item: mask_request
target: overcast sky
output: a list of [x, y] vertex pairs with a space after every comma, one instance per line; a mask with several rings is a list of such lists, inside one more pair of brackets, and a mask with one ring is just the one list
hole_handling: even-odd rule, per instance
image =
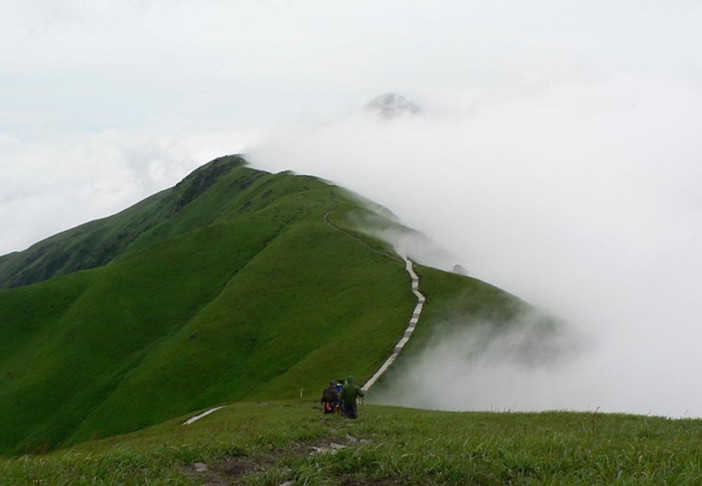
[[[453, 353], [441, 339], [405, 385], [432, 395], [431, 381], [460, 380], [469, 396], [460, 398], [467, 408], [561, 408], [702, 416], [701, 282], [702, 152], [702, 4], [696, 1], [506, 1], [216, 1], [0, 0], [0, 254], [23, 249], [40, 239], [83, 222], [114, 213], [160, 189], [171, 186], [200, 164], [225, 153], [246, 152], [257, 167], [273, 170], [290, 169], [329, 178], [389, 207], [405, 222], [446, 247], [443, 256], [413, 250], [415, 258], [447, 267], [459, 262], [474, 275], [502, 287], [565, 319], [575, 336], [585, 335], [591, 351], [561, 366], [524, 371], [523, 367], [483, 359], [479, 366]], [[367, 101], [384, 92], [398, 92], [422, 107], [422, 115], [380, 120], [360, 109]], [[447, 407], [426, 400], [415, 405]]]

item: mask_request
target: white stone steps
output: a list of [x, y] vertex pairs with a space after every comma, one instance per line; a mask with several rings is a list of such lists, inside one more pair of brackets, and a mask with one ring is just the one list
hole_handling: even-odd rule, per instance
[[417, 325], [426, 299], [424, 295], [419, 290], [419, 278], [413, 269], [412, 262], [406, 257], [405, 262], [406, 270], [411, 278], [411, 287], [414, 294], [417, 298], [417, 304], [410, 319], [407, 327], [402, 337], [395, 346], [391, 355], [368, 381], [363, 386], [362, 388], [366, 393], [375, 383], [389, 368], [403, 349], [406, 344], [409, 340]]

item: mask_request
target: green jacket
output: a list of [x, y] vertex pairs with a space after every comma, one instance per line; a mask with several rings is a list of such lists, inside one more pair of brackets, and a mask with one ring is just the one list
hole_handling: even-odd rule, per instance
[[364, 396], [363, 390], [359, 387], [355, 385], [355, 381], [353, 377], [348, 377], [347, 382], [344, 386], [341, 392], [340, 396], [340, 400], [345, 403], [355, 403], [358, 396]]

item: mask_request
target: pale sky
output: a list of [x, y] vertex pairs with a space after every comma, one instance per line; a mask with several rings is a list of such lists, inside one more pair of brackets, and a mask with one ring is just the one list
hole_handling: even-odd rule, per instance
[[[430, 355], [409, 386], [432, 393], [427, 372], [436, 383], [465, 376], [465, 389], [484, 400], [463, 400], [468, 408], [559, 408], [702, 416], [702, 355], [696, 348], [702, 337], [701, 173], [702, 79], [702, 4], [696, 1], [612, 0], [369, 1], [79, 0], [0, 0], [0, 254], [21, 250], [43, 238], [91, 219], [107, 216], [173, 184], [202, 163], [225, 153], [246, 152], [256, 167], [315, 174], [342, 184], [392, 209], [406, 224], [423, 232], [446, 249], [442, 257], [410, 248], [418, 259], [447, 267], [459, 262], [474, 275], [502, 287], [565, 319], [577, 334], [593, 335], [594, 351], [562, 367], [528, 372], [507, 366], [478, 368], [456, 356], [455, 366], [438, 366]], [[384, 92], [398, 92], [422, 107], [422, 116], [382, 121], [360, 111], [365, 102]]]

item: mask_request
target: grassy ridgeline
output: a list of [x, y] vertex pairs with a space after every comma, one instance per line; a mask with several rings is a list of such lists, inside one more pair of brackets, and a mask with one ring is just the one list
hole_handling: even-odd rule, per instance
[[[276, 486], [288, 481], [307, 485], [360, 484], [532, 485], [536, 484], [590, 485], [595, 484], [660, 484], [693, 485], [702, 483], [702, 420], [671, 420], [653, 417], [561, 412], [536, 413], [449, 413], [366, 405], [360, 407], [361, 419], [352, 422], [334, 415], [325, 420], [309, 401], [280, 402], [238, 403], [216, 412], [189, 426], [181, 426], [182, 418], [124, 436], [84, 444], [51, 454], [0, 460], [0, 484], [105, 485], [138, 484], [243, 484]], [[334, 444], [345, 446], [335, 453], [323, 453]]]
[[[347, 214], [362, 215], [370, 212], [344, 191], [317, 179], [284, 173], [272, 175], [221, 159], [205, 166], [175, 187], [111, 218], [71, 230], [3, 261], [34, 260], [42, 276], [50, 269], [59, 269], [52, 279], [0, 292], [0, 409], [5, 420], [0, 421], [0, 453], [28, 452], [133, 430], [203, 407], [250, 397], [288, 398], [298, 396], [300, 388], [315, 395], [328, 379], [352, 374], [366, 379], [392, 350], [412, 311], [414, 298], [402, 263], [369, 248], [385, 246], [364, 235], [365, 245], [352, 236]], [[92, 256], [111, 254], [109, 264], [64, 274], [63, 255], [73, 262], [77, 247]]]
[[[368, 229], [406, 231], [383, 210], [319, 179], [286, 173], [270, 174], [248, 168], [239, 157], [223, 157], [203, 166], [178, 184], [114, 216], [64, 232], [23, 252], [0, 258], [0, 287], [29, 281], [35, 284], [0, 291], [0, 410], [6, 419], [0, 422], [0, 454], [43, 451], [91, 439], [133, 431], [198, 409], [241, 400], [265, 400], [317, 395], [329, 379], [354, 375], [362, 383], [381, 365], [403, 333], [416, 303], [404, 265], [383, 242], [368, 235]], [[427, 303], [420, 324], [406, 349], [410, 358], [419, 353], [435, 328], [459, 315], [463, 326], [488, 319], [508, 324], [527, 304], [481, 281], [418, 266]]]
[[[219, 159], [194, 172], [174, 188], [158, 194], [117, 215], [64, 232], [23, 252], [0, 258], [0, 287], [24, 286], [0, 291], [0, 453], [42, 452], [78, 442], [84, 443], [57, 452], [0, 460], [0, 484], [239, 484], [277, 485], [289, 480], [304, 484], [700, 484], [701, 421], [566, 413], [516, 414], [445, 413], [366, 405], [356, 423], [333, 417], [322, 421], [314, 402], [327, 380], [352, 374], [363, 381], [385, 360], [404, 330], [416, 301], [402, 263], [387, 256], [388, 246], [364, 233], [353, 221], [381, 229], [399, 225], [344, 191], [314, 178], [254, 171], [236, 157]], [[397, 365], [402, 366], [418, 355], [438, 328], [488, 321], [509, 327], [528, 304], [478, 280], [417, 266], [427, 300], [421, 322]], [[230, 406], [186, 428], [180, 425], [187, 412], [231, 402]], [[336, 454], [310, 456], [311, 447], [328, 447], [332, 442], [348, 446]], [[196, 473], [195, 462], [206, 462], [209, 470]], [[129, 435], [83, 442], [139, 429]], [[304, 400], [292, 400], [303, 389]]]

